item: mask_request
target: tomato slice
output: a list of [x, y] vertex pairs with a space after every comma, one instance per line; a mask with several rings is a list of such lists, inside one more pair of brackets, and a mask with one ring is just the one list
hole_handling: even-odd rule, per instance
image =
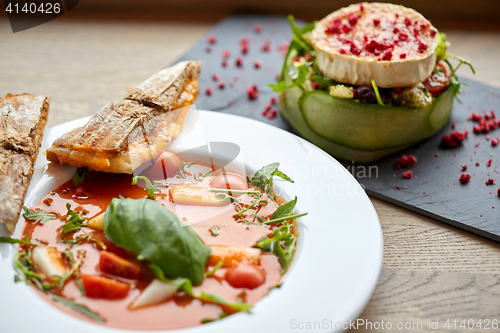
[[241, 288], [254, 289], [262, 285], [265, 281], [265, 274], [261, 269], [255, 265], [243, 263], [228, 269], [225, 274], [225, 279], [232, 287], [237, 288]]
[[174, 177], [179, 171], [182, 160], [178, 156], [171, 152], [165, 150], [158, 159], [152, 168], [148, 176], [149, 178], [157, 180], [161, 179], [165, 179]]
[[431, 94], [435, 96], [438, 95], [445, 90], [448, 86], [450, 82], [451, 75], [451, 71], [449, 65], [443, 60], [439, 60], [433, 72], [423, 83], [424, 85]]
[[130, 289], [130, 284], [118, 281], [101, 276], [96, 275], [82, 274], [81, 276], [85, 292], [85, 296], [90, 298], [113, 299], [121, 299], [125, 298], [128, 294]]
[[[210, 187], [215, 188], [233, 190], [247, 190], [249, 187], [246, 179], [239, 175], [234, 173], [229, 172], [225, 172], [212, 179], [210, 183]], [[231, 193], [231, 195], [236, 197], [240, 195], [236, 193]]]
[[99, 269], [103, 272], [122, 277], [129, 279], [139, 279], [141, 276], [141, 267], [138, 265], [127, 260], [122, 258], [115, 254], [107, 251], [100, 251]]

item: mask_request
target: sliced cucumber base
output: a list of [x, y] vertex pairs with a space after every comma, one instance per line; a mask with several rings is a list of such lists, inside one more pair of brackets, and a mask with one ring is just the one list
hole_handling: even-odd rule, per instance
[[[413, 145], [428, 138], [438, 132], [449, 120], [452, 110], [454, 91], [451, 86], [428, 107], [419, 109], [385, 106], [370, 104], [362, 104], [355, 100], [336, 98], [321, 90], [304, 91], [296, 86], [280, 93], [280, 103], [279, 108], [282, 115], [301, 136], [336, 157], [343, 159], [360, 163], [368, 163]], [[296, 54], [293, 49], [288, 56], [287, 61], [289, 64]], [[292, 82], [285, 70], [283, 74], [287, 85]]]

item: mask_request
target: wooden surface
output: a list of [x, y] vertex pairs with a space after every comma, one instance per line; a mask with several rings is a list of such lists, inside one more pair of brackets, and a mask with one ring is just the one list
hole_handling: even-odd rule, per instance
[[[97, 21], [57, 20], [33, 30], [12, 34], [7, 22], [0, 17], [0, 94], [25, 92], [52, 95], [48, 127], [74, 119], [93, 114], [104, 104], [121, 99], [127, 86], [136, 84], [177, 58], [187, 50], [211, 28], [212, 24], [189, 23]], [[396, 332], [422, 332], [428, 330], [428, 321], [439, 319], [439, 329], [435, 332], [479, 332], [480, 328], [452, 330], [444, 328], [445, 319], [458, 320], [457, 327], [462, 320], [500, 319], [500, 245], [409, 212], [378, 200], [372, 199], [381, 221], [385, 246], [383, 272], [372, 298], [360, 318], [373, 322], [390, 322], [395, 326], [397, 322], [422, 322], [422, 329], [392, 329]], [[500, 87], [500, 33], [495, 31], [479, 32], [447, 31], [452, 45], [451, 51], [473, 61], [477, 71], [476, 80]], [[471, 77], [467, 70], [462, 70], [462, 75]], [[386, 330], [359, 330], [379, 332]], [[205, 71], [211, 64], [204, 64]]]

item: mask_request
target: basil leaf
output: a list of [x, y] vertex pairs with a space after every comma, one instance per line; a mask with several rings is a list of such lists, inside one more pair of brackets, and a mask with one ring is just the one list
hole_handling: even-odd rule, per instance
[[74, 175], [73, 176], [73, 182], [74, 186], [78, 186], [82, 184], [83, 184], [84, 181], [87, 174], [87, 168], [77, 168], [77, 169]]
[[209, 247], [205, 245], [193, 229], [187, 225], [183, 227], [179, 218], [158, 202], [146, 199], [121, 199], [113, 198], [105, 213], [104, 220], [104, 229], [107, 239], [116, 245], [137, 254], [139, 258], [148, 260], [152, 264], [156, 265], [166, 274], [173, 278], [184, 277], [190, 279], [196, 286], [202, 282], [207, 261], [211, 251]]
[[23, 216], [28, 219], [31, 220], [35, 221], [40, 220], [38, 221], [41, 225], [49, 221], [57, 218], [56, 215], [52, 214], [48, 214], [42, 211], [40, 210], [42, 209], [37, 208], [36, 211], [28, 208], [25, 206], [23, 206], [24, 212]]
[[297, 201], [297, 197], [295, 197], [295, 199], [288, 202], [278, 207], [275, 212], [271, 215], [271, 220], [283, 217], [291, 213], [293, 210], [295, 206]]

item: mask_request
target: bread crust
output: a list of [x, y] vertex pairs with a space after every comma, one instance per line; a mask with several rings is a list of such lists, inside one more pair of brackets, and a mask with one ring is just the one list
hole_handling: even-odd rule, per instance
[[10, 234], [14, 232], [33, 173], [36, 160], [43, 137], [43, 133], [49, 112], [50, 96], [26, 94], [15, 95], [7, 94], [6, 98], [0, 98], [0, 223], [5, 224]]

